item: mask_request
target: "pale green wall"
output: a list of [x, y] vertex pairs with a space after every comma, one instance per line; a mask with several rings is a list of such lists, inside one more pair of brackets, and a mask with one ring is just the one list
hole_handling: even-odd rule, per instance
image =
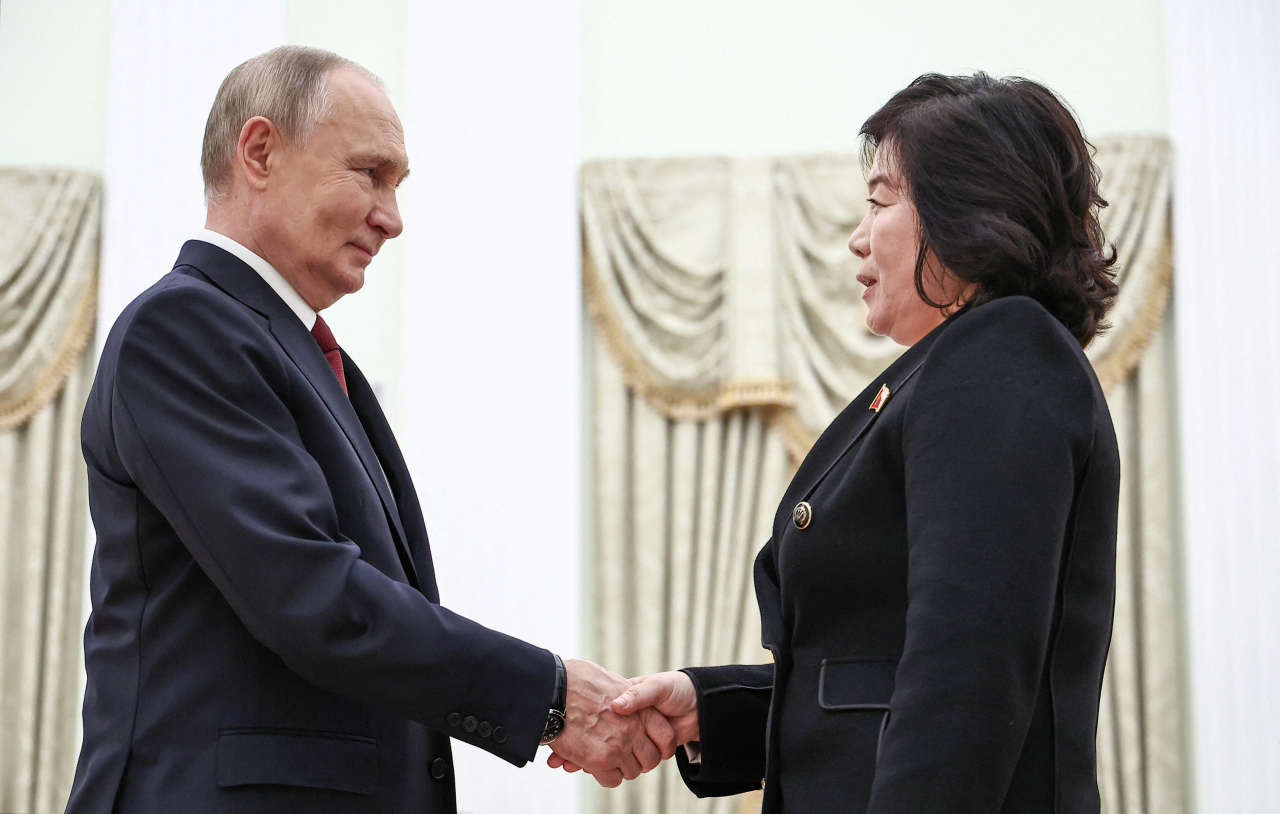
[[[385, 82], [390, 98], [404, 119], [406, 91], [407, 0], [288, 0], [286, 37], [289, 43], [329, 49], [366, 67]], [[412, 239], [412, 232], [407, 229], [403, 237], [387, 242], [367, 270], [365, 287], [355, 295], [347, 296], [324, 314], [340, 343], [375, 386], [383, 387], [382, 404], [394, 429], [400, 429], [401, 297], [405, 239]], [[402, 205], [414, 186], [425, 181], [420, 178], [409, 178], [399, 196]], [[412, 134], [407, 134], [411, 165], [414, 146]]]
[[[584, 159], [628, 155], [750, 154], [852, 149], [859, 124], [894, 91], [925, 70], [1018, 73], [1041, 79], [1065, 95], [1081, 116], [1088, 132], [1167, 131], [1163, 0], [1070, 0], [1063, 2], [912, 0], [895, 3], [829, 0], [582, 0], [582, 150]], [[1, 0], [0, 5], [0, 163], [53, 163], [101, 170], [104, 165], [110, 0]], [[385, 81], [392, 100], [403, 114], [407, 82], [407, 0], [288, 0], [287, 41], [329, 48], [367, 67]], [[389, 419], [398, 427], [404, 244], [411, 232], [387, 245], [369, 268], [365, 289], [325, 314], [344, 345], [372, 380], [384, 386]], [[407, 181], [402, 200], [428, 179], [420, 176]], [[407, 133], [410, 156], [424, 147]]]
[[110, 0], [0, 0], [0, 165], [23, 164], [60, 165], [102, 171], [105, 157], [106, 111]]
[[1082, 118], [1087, 134], [1126, 131], [1168, 131], [1163, 0], [1059, 0], [1055, 2], [916, 0], [583, 0], [583, 157], [701, 154], [758, 154], [852, 149], [860, 123], [892, 94], [924, 71], [958, 73], [981, 69], [994, 74], [1021, 74], [1043, 81], [1065, 96]]

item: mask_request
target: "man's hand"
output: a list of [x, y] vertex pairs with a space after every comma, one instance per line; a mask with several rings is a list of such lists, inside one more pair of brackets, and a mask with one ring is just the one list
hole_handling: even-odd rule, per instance
[[565, 731], [555, 740], [549, 766], [562, 766], [571, 771], [581, 768], [592, 774], [601, 785], [612, 788], [620, 785], [623, 779], [634, 779], [674, 754], [677, 733], [657, 710], [643, 708], [638, 715], [622, 715], [611, 708], [612, 703], [630, 687], [627, 680], [588, 661], [566, 660], [567, 698]]
[[[611, 703], [612, 712], [629, 716], [637, 714], [646, 721], [646, 730], [656, 744], [663, 735], [662, 723], [673, 731], [674, 741], [671, 752], [663, 751], [663, 761], [672, 755], [676, 746], [699, 739], [697, 708], [697, 694], [691, 679], [683, 672], [667, 672], [630, 679], [628, 688]], [[549, 766], [575, 772], [582, 768], [564, 755], [554, 752], [548, 759]], [[609, 788], [620, 784], [620, 779], [610, 784], [605, 780], [616, 780], [613, 776], [603, 777], [596, 773], [596, 780]]]

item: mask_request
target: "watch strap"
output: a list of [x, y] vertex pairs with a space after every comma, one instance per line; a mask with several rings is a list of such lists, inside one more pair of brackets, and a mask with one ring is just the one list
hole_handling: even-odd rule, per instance
[[566, 718], [567, 700], [567, 672], [561, 658], [553, 653], [556, 667], [556, 679], [553, 700], [544, 727], [544, 731], [539, 745], [549, 745], [563, 732], [567, 722]]
[[555, 694], [553, 700], [552, 709], [557, 711], [564, 715], [567, 709], [567, 672], [563, 661], [559, 655], [553, 654], [555, 660], [556, 670], [556, 675]]

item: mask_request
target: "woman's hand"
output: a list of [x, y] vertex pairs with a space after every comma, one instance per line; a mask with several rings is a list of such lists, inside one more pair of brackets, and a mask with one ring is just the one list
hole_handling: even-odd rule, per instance
[[697, 693], [691, 678], [685, 672], [671, 671], [631, 679], [632, 686], [611, 703], [613, 711], [622, 715], [628, 715], [652, 707], [667, 718], [676, 733], [676, 744], [680, 745], [699, 739], [699, 731], [697, 709]]
[[[629, 715], [651, 708], [662, 715], [676, 732], [676, 745], [698, 740], [699, 736], [696, 689], [688, 675], [677, 670], [629, 679], [632, 685], [612, 702], [612, 710], [621, 715]], [[548, 765], [554, 768], [563, 768], [569, 772], [577, 772], [581, 767], [554, 753], [548, 757]]]

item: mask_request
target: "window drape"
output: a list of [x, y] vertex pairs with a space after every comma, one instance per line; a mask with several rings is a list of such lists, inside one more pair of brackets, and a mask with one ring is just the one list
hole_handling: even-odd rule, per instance
[[0, 811], [49, 814], [64, 810], [78, 753], [87, 504], [85, 467], [79, 444], [81, 414], [93, 374], [92, 334], [95, 319], [101, 188], [96, 175], [60, 169], [0, 169], [0, 652], [5, 654], [0, 674]]

